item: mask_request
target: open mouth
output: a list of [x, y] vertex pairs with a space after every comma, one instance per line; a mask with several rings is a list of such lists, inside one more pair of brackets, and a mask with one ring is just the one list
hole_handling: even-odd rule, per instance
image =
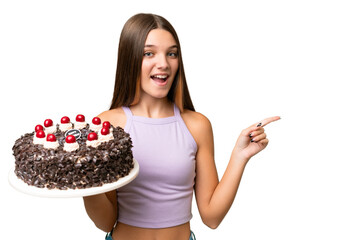
[[163, 85], [165, 85], [169, 76], [167, 75], [152, 75], [151, 78], [153, 80], [158, 84]]

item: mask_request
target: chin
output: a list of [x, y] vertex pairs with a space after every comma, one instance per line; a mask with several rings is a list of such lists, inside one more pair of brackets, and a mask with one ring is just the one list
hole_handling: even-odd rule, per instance
[[169, 92], [170, 91], [157, 91], [145, 92], [144, 90], [143, 95], [143, 96], [146, 95], [156, 99], [160, 99], [167, 98], [167, 96]]
[[153, 97], [159, 99], [167, 98], [168, 92], [165, 94], [158, 94], [150, 95]]

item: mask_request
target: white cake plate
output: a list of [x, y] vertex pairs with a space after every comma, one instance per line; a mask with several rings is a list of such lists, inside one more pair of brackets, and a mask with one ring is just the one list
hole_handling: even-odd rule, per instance
[[29, 185], [17, 177], [14, 171], [15, 167], [12, 168], [9, 173], [8, 179], [11, 186], [20, 192], [40, 197], [57, 198], [69, 198], [89, 196], [107, 192], [111, 191], [126, 185], [136, 178], [139, 172], [139, 166], [138, 162], [134, 159], [134, 167], [127, 176], [121, 178], [116, 182], [104, 184], [103, 186], [89, 188], [83, 189], [69, 189], [65, 190], [55, 189], [40, 188], [33, 186]]

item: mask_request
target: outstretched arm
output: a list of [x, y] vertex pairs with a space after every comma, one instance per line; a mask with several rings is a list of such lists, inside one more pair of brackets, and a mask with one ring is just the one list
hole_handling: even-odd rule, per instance
[[191, 127], [193, 132], [194, 137], [198, 145], [197, 162], [196, 171], [195, 194], [200, 214], [204, 223], [211, 228], [216, 228], [221, 222], [230, 208], [234, 200], [246, 165], [250, 158], [265, 148], [268, 143], [263, 127], [272, 122], [280, 119], [279, 117], [275, 117], [264, 119], [261, 124], [257, 123], [242, 131], [238, 139], [232, 152], [231, 157], [225, 172], [219, 183], [214, 160], [214, 149], [212, 128], [210, 122], [203, 116], [197, 119], [197, 128]]

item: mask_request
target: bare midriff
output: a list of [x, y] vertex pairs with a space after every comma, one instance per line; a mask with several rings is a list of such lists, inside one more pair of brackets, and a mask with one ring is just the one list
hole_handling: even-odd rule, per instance
[[145, 228], [141, 228], [128, 225], [118, 222], [112, 234], [113, 240], [170, 240], [168, 239], [177, 240], [188, 240], [190, 236], [190, 226], [189, 222], [184, 224], [172, 227], [166, 228], [159, 228], [153, 229]]

